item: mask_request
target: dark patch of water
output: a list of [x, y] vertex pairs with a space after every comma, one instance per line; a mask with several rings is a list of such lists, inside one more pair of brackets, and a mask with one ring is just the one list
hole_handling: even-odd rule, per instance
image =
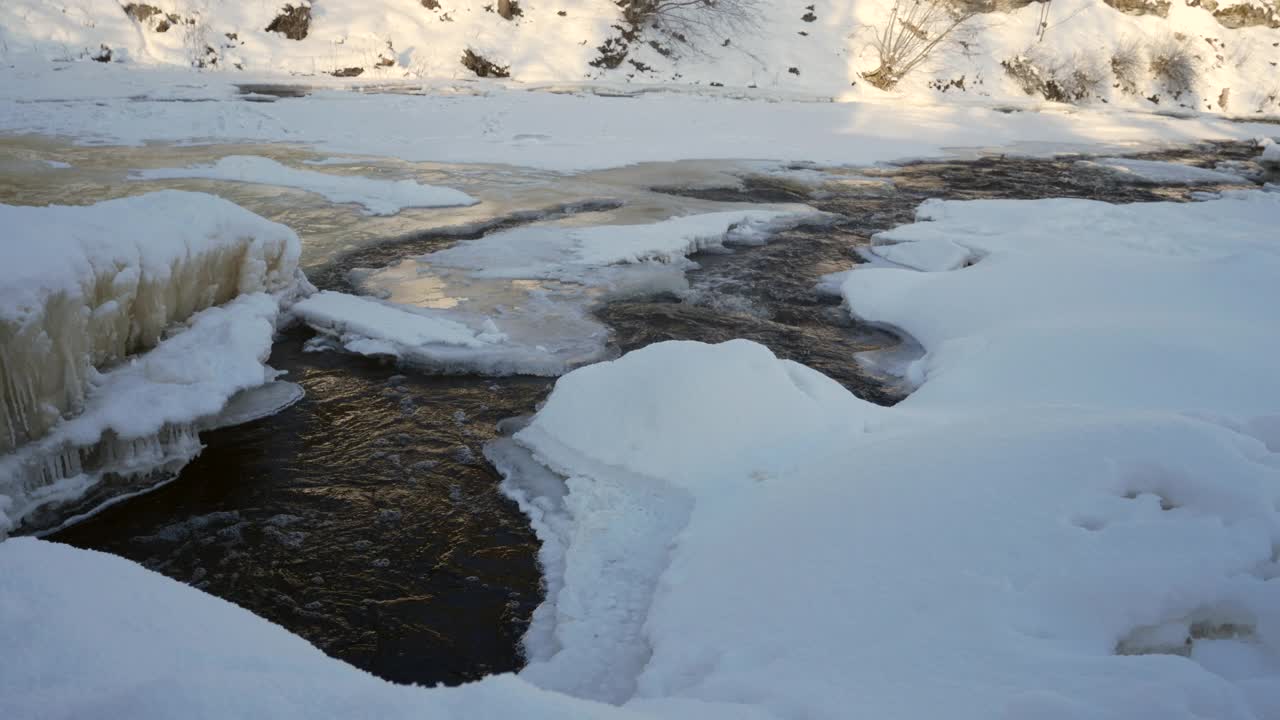
[[307, 390], [306, 399], [278, 415], [243, 426], [204, 434], [207, 449], [171, 484], [107, 510], [49, 539], [117, 554], [236, 603], [304, 637], [329, 654], [393, 681], [455, 684], [520, 667], [519, 641], [541, 596], [536, 539], [519, 509], [497, 491], [499, 478], [480, 455], [500, 419], [529, 412], [548, 391], [549, 381], [524, 378], [414, 377], [371, 361], [329, 353], [303, 353], [306, 332], [294, 331], [277, 343], [271, 361]]

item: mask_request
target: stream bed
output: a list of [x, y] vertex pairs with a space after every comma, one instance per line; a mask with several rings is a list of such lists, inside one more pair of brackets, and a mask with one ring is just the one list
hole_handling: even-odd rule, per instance
[[[304, 400], [274, 416], [202, 435], [206, 448], [172, 483], [107, 509], [49, 537], [56, 541], [117, 554], [247, 608], [307, 639], [325, 652], [395, 682], [455, 684], [522, 667], [520, 640], [542, 595], [537, 539], [517, 507], [500, 493], [500, 478], [481, 454], [502, 419], [533, 413], [554, 384], [553, 378], [428, 375], [352, 354], [305, 351], [312, 331], [296, 327], [282, 333], [270, 362], [307, 391]], [[483, 218], [472, 208], [364, 220], [293, 193], [208, 181], [178, 181], [168, 185], [224, 194], [260, 214], [292, 226], [304, 237], [304, 267], [319, 288], [351, 291], [350, 270], [385, 266], [502, 228], [556, 216], [584, 223], [634, 222], [749, 203], [801, 203], [843, 216], [835, 225], [787, 230], [766, 244], [695, 255], [686, 290], [604, 301], [593, 312], [609, 330], [613, 355], [665, 340], [721, 341], [746, 337], [827, 374], [864, 399], [892, 405], [910, 391], [895, 378], [854, 361], [855, 353], [895, 348], [901, 341], [893, 333], [852, 320], [836, 295], [819, 288], [823, 278], [863, 262], [872, 234], [911, 221], [920, 202], [933, 196], [955, 199], [1074, 197], [1120, 202], [1185, 201], [1219, 186], [1137, 184], [1079, 166], [1074, 158], [986, 157], [875, 168], [819, 169], [807, 165], [759, 173], [758, 164], [668, 163], [562, 178], [497, 168], [378, 166], [389, 177], [422, 177], [502, 201], [497, 213]], [[132, 183], [106, 169], [114, 163], [130, 166], [128, 150], [54, 147], [52, 154], [87, 166], [93, 174], [76, 200], [87, 202], [157, 187], [156, 182]], [[1210, 145], [1149, 156], [1208, 167], [1247, 160], [1244, 145]], [[33, 170], [37, 182], [0, 179], [0, 202], [42, 202], [40, 183], [67, 188]], [[170, 162], [190, 162], [232, 149], [174, 149]], [[275, 148], [283, 161], [305, 156], [298, 148]]]

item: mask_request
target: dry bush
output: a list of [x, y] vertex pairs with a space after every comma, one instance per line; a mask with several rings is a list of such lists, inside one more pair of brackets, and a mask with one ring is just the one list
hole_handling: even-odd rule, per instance
[[1135, 95], [1139, 94], [1139, 89], [1143, 64], [1140, 44], [1135, 40], [1123, 40], [1113, 51], [1110, 62], [1111, 70], [1116, 80], [1116, 87], [1126, 94]]
[[1030, 95], [1039, 95], [1052, 102], [1080, 103], [1097, 96], [1100, 92], [1106, 76], [1106, 71], [1098, 57], [1082, 53], [1075, 53], [1069, 56], [1057, 57], [1033, 49], [1001, 63], [1007, 74], [1017, 82], [1023, 91]]
[[872, 45], [878, 54], [879, 67], [861, 76], [882, 91], [891, 89], [927, 59], [954, 30], [977, 13], [974, 9], [951, 4], [946, 0], [895, 0], [888, 21], [876, 28]]
[[633, 28], [638, 29], [647, 26], [655, 28], [682, 39], [692, 36], [738, 32], [754, 26], [759, 18], [762, 0], [616, 0], [617, 5], [622, 8], [625, 21]]
[[1166, 35], [1153, 43], [1149, 50], [1149, 68], [1152, 75], [1165, 89], [1176, 97], [1193, 90], [1198, 77], [1198, 63], [1189, 44], [1185, 40], [1173, 35]]

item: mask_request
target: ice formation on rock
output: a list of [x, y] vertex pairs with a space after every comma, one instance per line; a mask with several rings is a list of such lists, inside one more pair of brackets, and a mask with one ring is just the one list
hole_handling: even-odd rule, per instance
[[193, 423], [217, 412], [233, 393], [271, 379], [265, 361], [280, 305], [299, 288], [299, 239], [290, 229], [263, 219], [227, 201], [206, 195], [169, 191], [82, 207], [0, 207], [0, 221], [9, 231], [0, 248], [0, 454], [0, 490], [10, 522], [0, 521], [0, 532], [49, 500], [74, 496], [108, 474], [144, 475], [190, 458], [199, 447]]

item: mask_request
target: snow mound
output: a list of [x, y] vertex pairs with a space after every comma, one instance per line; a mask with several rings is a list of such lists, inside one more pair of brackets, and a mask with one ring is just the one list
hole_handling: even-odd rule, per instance
[[1078, 167], [1095, 169], [1107, 172], [1126, 182], [1137, 184], [1170, 185], [1239, 184], [1249, 184], [1249, 180], [1237, 175], [1177, 163], [1124, 158], [1103, 158], [1098, 160], [1077, 162]]
[[[925, 203], [917, 223], [884, 234], [885, 247], [914, 251], [925, 272], [886, 267], [857, 268], [844, 279], [844, 295], [860, 316], [901, 328], [925, 346], [917, 392], [893, 409], [870, 406], [828, 379], [748, 343], [663, 343], [564, 376], [531, 424], [489, 451], [542, 538], [549, 593], [526, 639], [531, 661], [523, 676], [547, 687], [645, 709], [668, 709], [673, 699], [749, 704], [782, 716], [838, 717], [853, 705], [886, 718], [1095, 717], [1270, 718], [1280, 709], [1273, 687], [1280, 669], [1275, 546], [1280, 537], [1279, 391], [1267, 360], [1280, 351], [1267, 318], [1280, 299], [1280, 250], [1269, 231], [1280, 218], [1280, 200], [1250, 191], [1199, 204], [1112, 205], [1067, 200]], [[948, 260], [959, 248], [971, 259], [962, 270]]]
[[1063, 403], [1168, 410], [1213, 410], [1225, 413], [1273, 411], [1280, 407], [1280, 391], [1269, 358], [1280, 352], [1280, 337], [1262, 330], [1274, 324], [1270, 309], [1280, 305], [1280, 243], [1274, 242], [1280, 199], [1273, 193], [1239, 192], [1209, 202], [1115, 205], [1083, 200], [925, 202], [917, 213], [918, 222], [878, 235], [875, 241], [922, 256], [951, 254], [959, 246], [979, 261], [958, 272], [924, 273], [878, 268], [853, 272], [844, 283], [845, 298], [859, 317], [903, 329], [929, 351], [913, 368], [917, 380], [929, 380], [903, 403], [908, 406], [992, 406]]
[[450, 207], [474, 205], [480, 201], [462, 192], [451, 188], [421, 184], [411, 180], [385, 180], [304, 170], [289, 167], [268, 158], [253, 156], [227, 156], [211, 165], [175, 168], [137, 170], [131, 177], [144, 180], [199, 178], [271, 185], [298, 189], [318, 194], [335, 203], [350, 203], [362, 205], [366, 214], [383, 216], [396, 214], [402, 209], [412, 207]]
[[468, 719], [517, 717], [539, 720], [585, 718], [628, 720], [638, 714], [542, 691], [513, 676], [496, 677], [456, 688], [428, 688], [393, 685], [327, 656], [307, 642], [241, 608], [115, 556], [27, 538], [16, 538], [0, 543], [0, 607], [4, 607], [4, 622], [0, 622], [0, 644], [12, 651], [0, 654], [0, 716], [11, 718], [70, 718], [88, 715], [156, 720], [178, 716], [202, 720], [255, 717], [333, 719], [356, 717]]
[[1280, 143], [1268, 140], [1262, 147], [1263, 152], [1258, 159], [1258, 163], [1265, 168], [1273, 170], [1280, 170]]
[[168, 191], [81, 207], [0, 207], [0, 222], [7, 232], [0, 244], [0, 454], [41, 436], [62, 417], [81, 411], [95, 368], [107, 367], [133, 353], [156, 345], [170, 325], [244, 293], [287, 293], [296, 287], [300, 242], [290, 229], [263, 219], [227, 201], [203, 194]]

